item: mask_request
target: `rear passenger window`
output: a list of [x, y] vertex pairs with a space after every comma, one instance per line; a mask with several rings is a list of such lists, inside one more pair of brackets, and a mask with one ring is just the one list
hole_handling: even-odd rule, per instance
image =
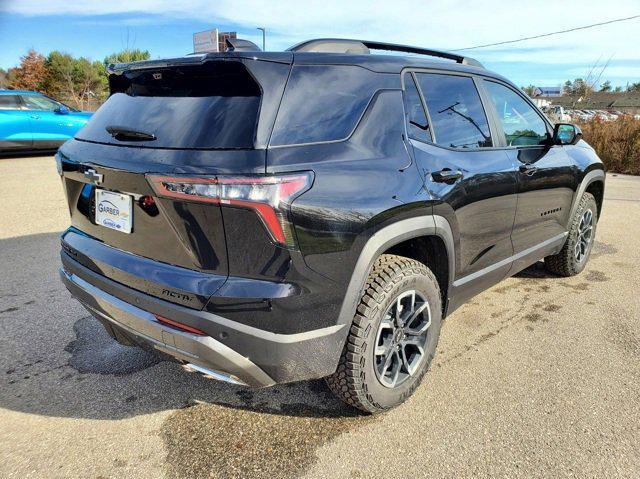
[[355, 66], [311, 65], [294, 66], [287, 85], [271, 139], [271, 145], [288, 145], [328, 141], [334, 141], [346, 139], [354, 129], [377, 88], [379, 81], [376, 74], [366, 69]]
[[468, 77], [439, 74], [416, 73], [418, 82], [424, 96], [431, 120], [435, 143], [446, 147], [457, 148], [473, 148], [492, 147], [492, 141], [487, 119], [478, 93], [472, 78]]
[[431, 142], [432, 139], [428, 121], [416, 86], [412, 75], [408, 73], [405, 77], [405, 87], [404, 96], [405, 112], [409, 137], [416, 140], [427, 142]]
[[495, 107], [503, 128], [508, 146], [525, 146], [545, 144], [548, 140], [548, 133], [545, 123], [540, 116], [521, 96], [509, 88], [497, 83], [489, 81], [484, 81]]
[[16, 110], [20, 109], [20, 104], [17, 95], [0, 95], [0, 110]]

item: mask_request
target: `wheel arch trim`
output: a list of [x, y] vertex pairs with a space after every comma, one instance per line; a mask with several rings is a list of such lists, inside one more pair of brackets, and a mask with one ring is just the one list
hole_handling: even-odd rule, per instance
[[589, 172], [584, 176], [574, 196], [571, 207], [567, 228], [568, 229], [574, 216], [579, 204], [582, 197], [586, 190], [589, 185], [597, 181], [601, 181], [604, 187], [605, 180], [606, 176], [605, 171], [601, 169], [597, 169]]
[[443, 241], [447, 252], [449, 273], [448, 284], [450, 288], [455, 276], [455, 254], [453, 234], [449, 223], [444, 217], [436, 215], [424, 215], [398, 221], [381, 229], [371, 236], [364, 246], [361, 251], [350, 279], [338, 318], [338, 324], [350, 324], [356, 312], [357, 306], [363, 293], [367, 278], [376, 259], [385, 251], [391, 247], [410, 239], [423, 236], [439, 236]]

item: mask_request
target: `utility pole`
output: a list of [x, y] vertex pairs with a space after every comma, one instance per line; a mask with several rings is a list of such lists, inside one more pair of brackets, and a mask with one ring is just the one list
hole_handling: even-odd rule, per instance
[[257, 29], [262, 31], [262, 50], [265, 51], [266, 45], [266, 28], [262, 27], [257, 27]]

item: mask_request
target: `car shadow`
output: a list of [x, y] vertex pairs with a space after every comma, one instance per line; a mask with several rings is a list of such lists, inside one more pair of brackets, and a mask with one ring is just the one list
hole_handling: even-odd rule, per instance
[[156, 352], [121, 345], [111, 338], [96, 320], [70, 296], [58, 278], [59, 256], [59, 233], [48, 233], [0, 240], [0, 261], [4, 269], [0, 282], [0, 322], [4, 330], [0, 343], [0, 407], [16, 411], [47, 416], [114, 420], [202, 404], [209, 404], [250, 411], [301, 417], [358, 417], [358, 412], [334, 398], [322, 380], [286, 384], [264, 389], [252, 389], [215, 381], [187, 371], [178, 363]]
[[525, 278], [533, 279], [558, 278], [558, 276], [550, 272], [545, 268], [544, 261], [541, 260], [528, 267], [514, 275], [515, 278], [520, 278], [527, 279]]
[[52, 156], [57, 152], [57, 148], [55, 149], [29, 150], [27, 151], [0, 151], [0, 160], [5, 159], [15, 159], [35, 157]]

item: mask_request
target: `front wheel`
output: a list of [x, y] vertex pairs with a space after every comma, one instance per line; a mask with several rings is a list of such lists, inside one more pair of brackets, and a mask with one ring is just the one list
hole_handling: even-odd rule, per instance
[[369, 413], [383, 412], [404, 402], [418, 387], [434, 356], [439, 336], [442, 312], [440, 290], [436, 279], [431, 271], [423, 264], [411, 259], [394, 255], [382, 255], [376, 262], [369, 276], [336, 372], [326, 379], [328, 386], [340, 399], [353, 406]]
[[546, 257], [544, 260], [547, 270], [557, 275], [566, 277], [573, 276], [580, 273], [585, 267], [587, 263], [594, 243], [596, 227], [598, 218], [598, 211], [597, 204], [594, 197], [589, 193], [584, 193], [572, 220], [567, 239], [562, 249], [558, 254]]

